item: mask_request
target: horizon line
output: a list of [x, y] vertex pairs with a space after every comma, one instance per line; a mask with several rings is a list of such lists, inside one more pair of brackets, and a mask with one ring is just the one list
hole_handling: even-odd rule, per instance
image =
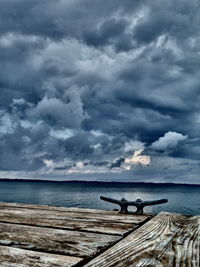
[[183, 185], [196, 186], [200, 186], [200, 184], [188, 183], [183, 183], [165, 182], [142, 182], [134, 181], [136, 182], [124, 181], [107, 181], [91, 180], [93, 181], [85, 180], [80, 180], [76, 179], [72, 180], [51, 180], [47, 179], [41, 180], [43, 179], [23, 178], [0, 178], [0, 182], [3, 181], [8, 181], [27, 182], [47, 182], [70, 183], [90, 183], [109, 184], [114, 184], [112, 183], [119, 184], [143, 184], [162, 185]]

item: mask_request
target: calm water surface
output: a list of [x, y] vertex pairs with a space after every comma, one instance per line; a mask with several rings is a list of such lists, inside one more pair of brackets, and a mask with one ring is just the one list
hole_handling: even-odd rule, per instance
[[[105, 183], [65, 182], [47, 182], [25, 181], [0, 181], [0, 201], [10, 202], [27, 203], [49, 205], [55, 206], [76, 207], [113, 210], [112, 209], [117, 207], [117, 205], [105, 202], [99, 199], [100, 195], [120, 199], [123, 197], [129, 200], [135, 200], [139, 198], [143, 200], [154, 200], [162, 198], [166, 198], [170, 201], [165, 204], [145, 208], [145, 212], [152, 212], [159, 213], [161, 210], [166, 211], [187, 214], [200, 215], [200, 186], [180, 185], [167, 185], [137, 184], [129, 183], [131, 184], [115, 183]], [[134, 211], [134, 207], [130, 209]]]

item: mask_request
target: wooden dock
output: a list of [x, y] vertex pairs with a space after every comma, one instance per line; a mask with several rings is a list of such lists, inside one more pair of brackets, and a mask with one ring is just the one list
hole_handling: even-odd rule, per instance
[[189, 216], [162, 212], [157, 215], [150, 214], [146, 215], [120, 214], [116, 211], [91, 210], [87, 209], [44, 206], [10, 203], [0, 203], [0, 267], [59, 267], [74, 266], [97, 267], [134, 266], [138, 267], [145, 266], [167, 266], [182, 266], [199, 267], [200, 241], [200, 216]]

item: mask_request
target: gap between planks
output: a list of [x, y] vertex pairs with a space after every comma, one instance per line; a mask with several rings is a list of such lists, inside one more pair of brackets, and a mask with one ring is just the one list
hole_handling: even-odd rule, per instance
[[93, 256], [106, 246], [108, 246], [115, 243], [121, 237], [110, 235], [99, 234], [90, 233], [86, 233], [79, 231], [71, 231], [59, 229], [42, 228], [33, 226], [28, 226], [12, 224], [0, 223], [0, 245], [5, 245], [38, 251], [61, 254], [78, 257], [86, 257]]
[[46, 209], [37, 209], [37, 213], [35, 209], [27, 209], [27, 206], [22, 208], [19, 204], [14, 208], [9, 205], [3, 205], [3, 203], [0, 207], [0, 221], [10, 223], [17, 223], [25, 225], [31, 225], [43, 227], [59, 228], [69, 230], [83, 231], [108, 234], [118, 235], [122, 236], [127, 232], [137, 227], [145, 220], [152, 217], [152, 215], [126, 215], [120, 214], [116, 212], [110, 212], [108, 211], [102, 214], [97, 211], [89, 210], [84, 209], [84, 212], [78, 210], [77, 208], [76, 211], [70, 209], [70, 212], [68, 212], [68, 208], [64, 208], [61, 212], [59, 208], [51, 209], [55, 207], [51, 207], [50, 210]]

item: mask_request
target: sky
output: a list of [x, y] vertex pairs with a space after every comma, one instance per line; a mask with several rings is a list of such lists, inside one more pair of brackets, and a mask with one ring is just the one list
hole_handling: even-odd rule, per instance
[[0, 178], [50, 179], [63, 180], [92, 180], [109, 181], [195, 183], [200, 185], [200, 28], [200, 4], [198, 0], [179, 0], [175, 1], [149, 0], [56, 0], [0, 0], [0, 7]]

